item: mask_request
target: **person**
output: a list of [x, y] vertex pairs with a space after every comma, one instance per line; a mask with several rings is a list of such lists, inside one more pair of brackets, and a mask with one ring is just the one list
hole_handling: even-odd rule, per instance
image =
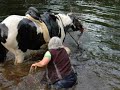
[[45, 54], [42, 60], [38, 62], [31, 65], [31, 67], [45, 67], [45, 65], [47, 69], [46, 70], [46, 74], [45, 72], [47, 80], [49, 83], [49, 85], [53, 86], [55, 90], [64, 89], [62, 88], [66, 89], [67, 87], [67, 89], [72, 87], [76, 84], [77, 80], [77, 77], [75, 71], [74, 73], [74, 69], [73, 69], [71, 64], [70, 61], [68, 53], [70, 53], [70, 49], [66, 47], [64, 47], [60, 38], [55, 36], [56, 37], [52, 37], [49, 42], [48, 45], [48, 50]]

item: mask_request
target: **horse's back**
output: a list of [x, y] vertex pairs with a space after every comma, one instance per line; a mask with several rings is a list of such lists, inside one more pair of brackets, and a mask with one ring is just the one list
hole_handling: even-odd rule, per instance
[[12, 25], [16, 26], [16, 24], [17, 24], [25, 17], [23, 16], [15, 15], [11, 15], [9, 16], [2, 21], [1, 23], [3, 23], [7, 26], [14, 26]]

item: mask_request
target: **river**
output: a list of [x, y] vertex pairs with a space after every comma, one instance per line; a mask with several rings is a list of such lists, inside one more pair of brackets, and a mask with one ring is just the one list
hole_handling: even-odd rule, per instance
[[[75, 14], [81, 21], [85, 29], [84, 33], [80, 39], [79, 41], [80, 43], [80, 48], [82, 49], [77, 48], [77, 46], [73, 39], [71, 38], [69, 34], [68, 33], [65, 40], [65, 44], [70, 47], [71, 51], [72, 51], [71, 56], [72, 63], [75, 67], [78, 73], [78, 83], [75, 90], [120, 90], [120, 0], [24, 0], [26, 1], [20, 0], [0, 0], [0, 21], [1, 21], [8, 16], [14, 14], [21, 15], [25, 15], [25, 13], [30, 6], [34, 6], [39, 10], [41, 14], [47, 10], [49, 7], [49, 9], [53, 9], [54, 12], [63, 13], [69, 13], [71, 12]], [[38, 90], [36, 89], [31, 89], [35, 87], [31, 87], [27, 88], [24, 84], [25, 79], [26, 80], [30, 66], [33, 61], [28, 61], [23, 64], [24, 65], [18, 66], [14, 66], [12, 60], [9, 61], [5, 63], [5, 65], [1, 67], [3, 70], [0, 71], [0, 89], [5, 90], [17, 90], [14, 88], [19, 87], [23, 87], [22, 90]], [[73, 38], [77, 39], [78, 32], [71, 32], [72, 36], [76, 36]], [[8, 57], [11, 57], [12, 54], [8, 54]]]

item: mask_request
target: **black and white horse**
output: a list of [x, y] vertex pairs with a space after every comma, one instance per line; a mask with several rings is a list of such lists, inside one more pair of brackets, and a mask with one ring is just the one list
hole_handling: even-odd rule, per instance
[[[13, 15], [11, 15], [9, 16], [0, 23], [0, 61], [1, 61], [5, 60], [6, 54], [7, 53], [5, 49], [6, 49], [11, 52], [15, 55], [15, 64], [20, 63], [22, 63], [24, 59], [25, 53], [28, 50], [36, 50], [40, 49], [40, 48], [43, 44], [48, 43], [50, 38], [54, 36], [56, 36], [60, 37], [62, 41], [64, 40], [66, 33], [69, 28], [71, 28], [75, 31], [81, 31], [82, 34], [83, 32], [83, 27], [76, 17], [72, 16], [73, 15], [59, 14], [53, 14], [49, 12], [44, 13], [40, 18], [35, 15], [35, 18], [32, 11], [32, 10], [28, 12], [27, 12], [25, 16]], [[38, 25], [42, 23], [42, 24], [44, 26]], [[33, 14], [33, 18], [32, 16]], [[46, 28], [47, 26], [47, 30]], [[37, 20], [38, 19], [40, 20]]]

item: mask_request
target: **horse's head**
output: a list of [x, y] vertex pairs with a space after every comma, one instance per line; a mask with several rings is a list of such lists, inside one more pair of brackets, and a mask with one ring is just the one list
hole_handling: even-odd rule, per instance
[[62, 26], [63, 24], [64, 28], [69, 27], [67, 28], [72, 28], [73, 31], [80, 31], [81, 33], [82, 34], [84, 30], [83, 26], [77, 17], [72, 14], [66, 14], [68, 15], [62, 14], [57, 14], [57, 16], [62, 23]]
[[83, 26], [77, 17], [71, 14], [69, 16], [69, 14], [67, 15], [71, 18], [72, 22], [70, 25], [73, 31], [80, 31], [81, 33], [82, 34], [84, 30]]

